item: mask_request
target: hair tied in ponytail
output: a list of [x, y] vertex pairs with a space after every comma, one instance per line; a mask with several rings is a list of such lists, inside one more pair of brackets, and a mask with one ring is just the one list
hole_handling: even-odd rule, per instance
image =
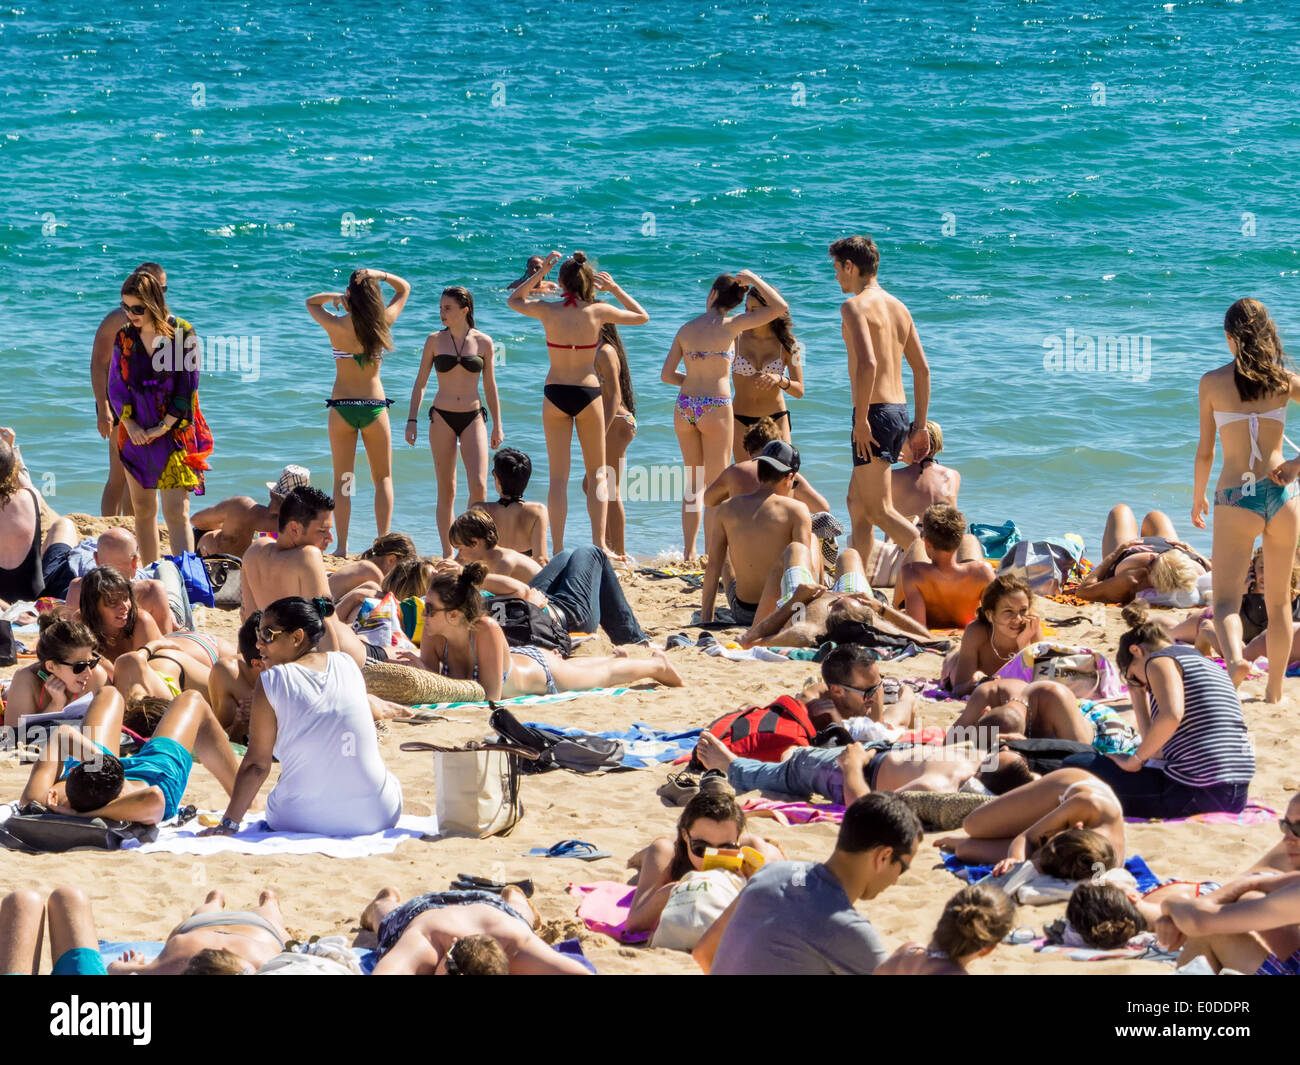
[[313, 597], [312, 603], [322, 619], [332, 616], [335, 612], [333, 601], [326, 597]]

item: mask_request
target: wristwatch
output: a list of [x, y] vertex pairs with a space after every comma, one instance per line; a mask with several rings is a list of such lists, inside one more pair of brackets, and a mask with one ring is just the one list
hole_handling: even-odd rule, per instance
[[221, 829], [237, 833], [241, 826], [239, 822], [227, 816], [223, 816], [218, 824]]

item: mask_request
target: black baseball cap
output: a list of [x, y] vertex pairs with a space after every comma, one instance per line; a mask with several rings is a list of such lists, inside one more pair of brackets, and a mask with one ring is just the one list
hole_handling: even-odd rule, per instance
[[784, 440], [773, 440], [764, 446], [757, 458], [758, 463], [764, 463], [783, 475], [796, 472], [800, 469], [800, 458], [798, 450]]

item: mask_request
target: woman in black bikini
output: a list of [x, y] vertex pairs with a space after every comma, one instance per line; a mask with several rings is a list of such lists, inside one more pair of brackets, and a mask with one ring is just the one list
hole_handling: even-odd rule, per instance
[[[445, 328], [427, 337], [417, 378], [413, 386], [405, 432], [406, 443], [414, 445], [418, 435], [418, 412], [431, 370], [437, 373], [437, 391], [429, 411], [429, 435], [437, 482], [436, 521], [445, 558], [453, 552], [447, 535], [455, 512], [456, 477], [456, 453], [459, 448], [466, 468], [470, 507], [486, 498], [489, 441], [486, 424], [490, 413], [493, 427], [489, 446], [495, 451], [504, 440], [494, 369], [493, 339], [475, 328], [473, 297], [465, 287], [455, 286], [443, 290], [440, 303], [440, 316]], [[479, 398], [479, 376], [488, 405], [484, 407]]]
[[[327, 406], [330, 410], [328, 427], [334, 474], [335, 556], [346, 557], [358, 435], [365, 446], [375, 490], [375, 514], [378, 535], [389, 533], [394, 500], [391, 432], [387, 409], [392, 401], [386, 399], [380, 377], [380, 363], [386, 350], [393, 350], [391, 327], [401, 312], [410, 293], [410, 285], [398, 276], [369, 268], [352, 272], [346, 293], [323, 292], [306, 299], [308, 312], [329, 334], [337, 374]], [[385, 307], [378, 282], [387, 282], [395, 291], [392, 299]], [[331, 304], [344, 313], [335, 316], [324, 308]]]
[[[769, 417], [778, 425], [783, 440], [791, 442], [791, 423], [785, 397], [800, 398], [804, 393], [801, 349], [793, 333], [791, 317], [788, 311], [769, 323], [744, 331], [736, 339], [736, 354], [732, 362], [733, 404], [733, 455], [737, 463], [753, 457], [743, 446], [744, 434], [763, 417]], [[752, 288], [746, 301], [746, 311], [753, 312], [766, 305], [761, 295]]]
[[[543, 423], [547, 446], [550, 481], [547, 506], [552, 532], [553, 551], [558, 554], [564, 547], [572, 432], [576, 426], [588, 483], [595, 488], [586, 494], [593, 543], [605, 551], [608, 490], [605, 451], [605, 420], [599, 380], [594, 363], [600, 329], [604, 324], [639, 325], [649, 321], [649, 315], [613, 281], [608, 273], [596, 273], [580, 250], [561, 266], [558, 276], [565, 295], [560, 302], [528, 299], [537, 284], [562, 256], [555, 251], [514, 291], [507, 304], [518, 313], [541, 320], [546, 332], [550, 368], [544, 388]], [[609, 291], [623, 307], [595, 299], [596, 291]]]

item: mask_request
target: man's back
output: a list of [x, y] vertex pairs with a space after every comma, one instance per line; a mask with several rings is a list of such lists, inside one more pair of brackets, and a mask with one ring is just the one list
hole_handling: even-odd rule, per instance
[[256, 610], [263, 610], [278, 599], [290, 596], [309, 598], [330, 595], [321, 550], [313, 545], [286, 547], [279, 541], [262, 539], [253, 543], [244, 554], [241, 585], [244, 596], [244, 617]]
[[736, 582], [736, 591], [740, 598], [758, 602], [762, 595], [769, 573], [778, 566], [785, 548], [797, 539], [807, 542], [799, 533], [801, 521], [811, 525], [807, 507], [793, 498], [762, 491], [735, 497], [725, 502], [719, 509], [719, 518], [727, 538], [727, 550]]
[[[900, 589], [905, 602], [905, 611], [931, 629], [950, 628], [963, 628], [974, 620], [984, 590], [995, 577], [992, 567], [983, 560], [953, 563], [949, 568], [930, 562], [916, 562], [905, 564], [900, 575]], [[923, 612], [916, 610], [914, 597], [919, 597], [923, 604]]]
[[[870, 403], [904, 403], [906, 399], [902, 376], [904, 346], [913, 330], [912, 318], [903, 303], [876, 284], [849, 298], [850, 309], [864, 326], [870, 337], [877, 366]], [[851, 358], [850, 372], [855, 373], [857, 368]]]
[[764, 974], [787, 975], [869, 974], [888, 955], [883, 943], [867, 917], [854, 909], [842, 886], [824, 865], [804, 862], [781, 862], [765, 864], [750, 880], [742, 892], [721, 940], [709, 972], [718, 975]]
[[891, 481], [891, 492], [895, 509], [906, 518], [915, 521], [933, 504], [944, 503], [956, 506], [960, 483], [960, 474], [953, 469], [931, 461], [920, 464], [913, 464], [893, 471]]
[[193, 516], [191, 523], [195, 528], [204, 532], [196, 547], [199, 554], [229, 554], [242, 557], [248, 549], [257, 533], [273, 531], [277, 528], [277, 519], [268, 506], [259, 503], [246, 495], [227, 499]]

